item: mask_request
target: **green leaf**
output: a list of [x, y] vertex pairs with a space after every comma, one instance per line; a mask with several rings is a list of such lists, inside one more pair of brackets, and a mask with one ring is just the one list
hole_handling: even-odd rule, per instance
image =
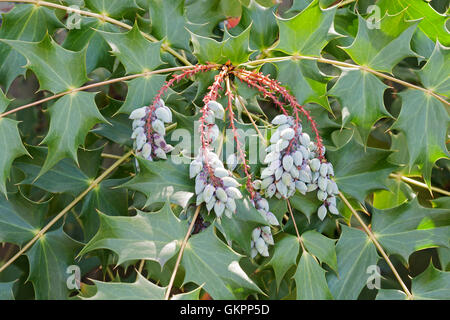
[[27, 151], [23, 145], [18, 128], [18, 122], [14, 120], [7, 118], [0, 118], [0, 150], [3, 150], [0, 154], [0, 190], [3, 194], [7, 195], [6, 185], [6, 181], [9, 177], [12, 164], [15, 159], [23, 155], [28, 155]]
[[166, 291], [166, 287], [160, 287], [149, 281], [139, 273], [135, 283], [125, 283], [93, 281], [95, 283], [97, 291], [95, 295], [89, 298], [83, 298], [87, 300], [163, 300]]
[[438, 159], [448, 157], [448, 152], [445, 144], [446, 140], [446, 133], [450, 118], [442, 103], [430, 95], [418, 90], [408, 89], [400, 93], [402, 100], [402, 107], [398, 119], [391, 128], [400, 130], [405, 133], [409, 155], [409, 167], [417, 164], [422, 171], [425, 181], [429, 187], [431, 183], [431, 172], [434, 164]]
[[135, 0], [129, 0], [125, 1], [121, 0], [84, 0], [86, 7], [97, 13], [103, 14], [110, 17], [117, 18], [121, 18], [125, 15], [129, 13], [133, 13], [140, 10], [140, 9], [137, 5]]
[[398, 12], [404, 11], [408, 20], [420, 20], [419, 27], [427, 36], [435, 42], [438, 41], [446, 46], [450, 46], [450, 34], [446, 28], [446, 22], [448, 19], [448, 15], [439, 13], [431, 6], [429, 2], [416, 0], [412, 1], [404, 0], [379, 0], [377, 3], [382, 12], [388, 11], [390, 14], [394, 14]]
[[10, 282], [0, 283], [0, 301], [3, 300], [14, 300], [13, 287], [15, 281]]
[[430, 58], [427, 62], [425, 66], [417, 73], [421, 81], [426, 88], [431, 90], [434, 92], [444, 95], [448, 97], [450, 96], [450, 50], [437, 43]]
[[199, 300], [200, 298], [200, 293], [202, 289], [202, 287], [198, 287], [198, 288], [189, 292], [180, 294], [173, 295], [171, 299], [169, 300]]
[[194, 49], [193, 54], [198, 58], [198, 63], [203, 64], [208, 62], [221, 63], [226, 63], [226, 58], [222, 56], [222, 50], [225, 42], [219, 42], [211, 38], [201, 36], [195, 34], [191, 32], [191, 41]]
[[385, 185], [388, 175], [395, 170], [396, 166], [387, 162], [387, 157], [393, 152], [389, 151], [370, 147], [365, 147], [353, 138], [343, 146], [335, 150], [327, 150], [327, 159], [333, 164], [335, 173], [335, 180], [341, 191], [350, 195], [361, 202], [363, 202], [367, 194], [372, 191], [379, 189], [386, 189]]
[[110, 48], [108, 44], [99, 33], [98, 30], [111, 32], [120, 30], [116, 26], [108, 23], [105, 23], [96, 18], [85, 17], [81, 17], [80, 28], [74, 28], [68, 31], [67, 36], [63, 43], [63, 48], [74, 51], [79, 51], [83, 49], [87, 46], [86, 61], [87, 74], [99, 67], [104, 67], [110, 70], [114, 69], [113, 68], [115, 58], [108, 54], [105, 54]]
[[79, 87], [89, 80], [86, 73], [86, 48], [78, 52], [69, 51], [58, 45], [47, 33], [40, 42], [28, 42], [16, 40], [0, 40], [19, 52], [27, 59], [27, 63], [26, 67], [32, 70], [38, 78], [40, 86], [40, 90], [47, 90], [56, 93]]
[[342, 233], [336, 247], [338, 267], [338, 276], [333, 273], [327, 273], [327, 279], [330, 290], [335, 299], [344, 300], [354, 300], [358, 298], [359, 294], [365, 285], [368, 278], [367, 267], [377, 264], [378, 258], [376, 248], [364, 232], [357, 229], [341, 225], [342, 229]]
[[35, 298], [40, 300], [68, 299], [69, 290], [66, 283], [68, 275], [66, 272], [68, 266], [77, 264], [75, 257], [82, 244], [70, 238], [61, 228], [47, 233], [42, 236], [35, 242], [30, 250], [26, 254], [30, 264], [30, 271], [28, 279], [33, 283], [35, 294]]
[[329, 78], [324, 76], [317, 67], [317, 61], [299, 60], [291, 60], [293, 59], [277, 63], [278, 69], [278, 80], [292, 92], [298, 100], [299, 104], [303, 104], [309, 102], [314, 102], [321, 105], [327, 110], [331, 112], [331, 109], [326, 94], [327, 89], [326, 88]]
[[336, 10], [336, 6], [322, 11], [319, 5], [319, 1], [315, 0], [305, 9], [297, 15], [289, 19], [277, 18], [280, 32], [279, 42], [275, 49], [291, 55], [320, 56], [321, 51], [332, 37], [337, 37], [333, 30], [333, 21]]
[[76, 92], [62, 97], [54, 104], [49, 108], [51, 120], [48, 133], [42, 142], [48, 145], [48, 155], [39, 175], [45, 173], [59, 161], [64, 158], [69, 157], [77, 162], [77, 150], [78, 146], [83, 145], [88, 132], [95, 124], [106, 121], [98, 110], [95, 101], [95, 97], [96, 93], [88, 92]]
[[222, 56], [224, 57], [233, 64], [237, 65], [248, 61], [250, 56], [254, 51], [249, 48], [249, 43], [250, 33], [252, 26], [251, 24], [250, 26], [237, 36], [232, 35], [225, 29], [222, 51]]
[[[252, 25], [250, 32], [250, 47], [253, 49], [257, 49], [261, 51], [270, 47], [274, 44], [277, 39], [278, 31], [278, 26], [275, 17], [273, 8], [265, 8], [252, 0], [248, 8], [243, 6], [242, 16], [239, 24], [246, 27], [241, 28], [244, 29], [251, 25]], [[233, 30], [237, 28], [236, 26]]]
[[148, 76], [136, 78], [127, 82], [128, 88], [128, 92], [125, 101], [117, 113], [131, 113], [133, 110], [143, 106], [149, 105], [153, 100], [159, 89], [164, 85], [166, 77], [165, 75], [160, 75], [157, 74]]
[[311, 230], [306, 232], [301, 235], [302, 240], [308, 252], [319, 259], [320, 262], [328, 264], [333, 270], [337, 272], [337, 263], [336, 250], [335, 248], [336, 244], [336, 240], [329, 238], [314, 230]]
[[257, 285], [252, 281], [244, 271], [239, 264], [241, 256], [235, 252], [215, 235], [212, 226], [204, 231], [191, 237], [186, 246], [181, 263], [185, 270], [185, 276], [184, 283], [193, 282], [199, 285], [204, 284], [203, 288], [216, 300], [229, 299], [238, 299], [246, 296], [246, 293], [253, 292], [261, 292]]
[[115, 55], [124, 66], [128, 74], [141, 73], [153, 70], [163, 63], [160, 57], [161, 42], [152, 42], [144, 38], [136, 23], [131, 30], [125, 33], [114, 33], [99, 31], [99, 32], [108, 43], [112, 50], [111, 52]]
[[174, 0], [170, 1], [158, 0], [149, 0], [150, 15], [151, 21], [152, 33], [157, 39], [162, 40], [164, 39], [164, 43], [170, 46], [185, 50], [190, 50], [189, 43], [189, 34], [186, 28], [188, 26], [188, 22], [184, 14], [184, 0]]
[[407, 300], [407, 296], [406, 295], [403, 291], [392, 289], [379, 289], [376, 298], [376, 300]]
[[[52, 34], [56, 27], [62, 27], [61, 22], [57, 19], [53, 11], [43, 6], [39, 6], [28, 4], [16, 4], [11, 11], [3, 15], [3, 19], [0, 31], [0, 39], [9, 39], [27, 41], [38, 41], [42, 39], [47, 32]], [[14, 50], [5, 43], [0, 43], [0, 61], [2, 61], [0, 68], [0, 85], [8, 89], [11, 83], [16, 77], [25, 73], [25, 70], [21, 67], [26, 64], [25, 58], [18, 52]]]
[[322, 204], [320, 200], [318, 200], [316, 195], [310, 194], [303, 195], [299, 193], [295, 193], [290, 199], [290, 200], [292, 207], [301, 212], [307, 217], [308, 221], [310, 221], [312, 216], [317, 213], [317, 211], [321, 204]]
[[117, 264], [121, 264], [127, 261], [139, 259], [153, 260], [159, 262], [161, 267], [177, 252], [182, 241], [187, 231], [187, 226], [185, 221], [181, 221], [175, 216], [170, 207], [169, 203], [166, 203], [162, 209], [154, 213], [149, 213], [138, 211], [136, 216], [132, 217], [114, 216], [108, 216], [99, 212], [100, 223], [100, 227], [97, 233], [81, 251], [80, 255], [99, 249], [107, 249], [111, 250], [117, 254], [119, 258]]
[[342, 73], [337, 82], [329, 92], [329, 95], [336, 97], [340, 103], [342, 118], [342, 127], [351, 122], [355, 125], [362, 137], [365, 144], [375, 122], [384, 117], [391, 117], [385, 108], [383, 98], [384, 92], [388, 86], [381, 82], [381, 80], [372, 74], [358, 69], [343, 69]]
[[304, 251], [300, 259], [299, 264], [294, 277], [296, 284], [296, 292], [298, 300], [328, 300], [333, 299], [327, 284], [325, 277], [325, 272], [314, 258], [314, 257], [307, 252]]
[[40, 170], [41, 170], [47, 156], [47, 148], [30, 146], [29, 149], [31, 158], [27, 157], [22, 157], [15, 162], [14, 166], [21, 170], [25, 174], [25, 178], [18, 183], [21, 185], [32, 185], [52, 193], [69, 193], [73, 195], [77, 195], [89, 186], [90, 179], [71, 159], [65, 159], [59, 162], [43, 175], [39, 176]]
[[412, 290], [413, 299], [418, 300], [448, 300], [450, 297], [450, 272], [444, 272], [437, 269], [433, 266], [432, 262], [430, 262], [429, 266], [423, 273], [416, 277], [412, 279], [411, 292]]
[[393, 16], [387, 15], [378, 22], [380, 26], [373, 26], [359, 15], [359, 26], [357, 35], [354, 41], [349, 47], [343, 48], [357, 64], [369, 67], [380, 71], [391, 72], [393, 67], [400, 61], [409, 56], [417, 56], [410, 48], [411, 38], [417, 26], [418, 22], [405, 21], [405, 13], [403, 12]]
[[279, 288], [282, 280], [286, 273], [292, 266], [296, 265], [296, 262], [299, 251], [299, 243], [297, 237], [286, 233], [284, 233], [281, 239], [276, 239], [274, 249], [271, 260], [266, 264], [273, 268], [277, 285], [277, 288]]
[[29, 201], [19, 194], [10, 194], [7, 200], [3, 195], [0, 195], [0, 242], [8, 242], [20, 246], [35, 236], [43, 222], [43, 218], [48, 209], [48, 203], [37, 204]]
[[414, 252], [418, 250], [439, 246], [450, 246], [450, 242], [448, 238], [450, 231], [449, 220], [450, 222], [450, 210], [446, 209], [425, 208], [419, 205], [417, 198], [415, 198], [411, 201], [403, 204], [395, 208], [384, 210], [373, 209], [372, 226], [373, 231], [379, 242], [390, 254], [397, 254], [401, 256], [403, 261], [407, 263], [409, 256]]
[[386, 186], [389, 190], [382, 190], [374, 192], [373, 197], [373, 206], [378, 209], [388, 209], [399, 206], [406, 201], [413, 199], [415, 196], [415, 194], [411, 187], [400, 179], [388, 179]]
[[163, 161], [156, 161], [152, 162], [138, 157], [137, 160], [139, 165], [140, 171], [133, 179], [121, 186], [138, 191], [146, 195], [147, 199], [146, 206], [156, 202], [164, 202], [169, 198], [171, 202], [178, 204], [184, 208], [187, 204], [189, 200], [194, 194], [194, 187], [189, 175], [189, 169], [187, 164], [182, 163], [178, 164], [170, 159]]
[[6, 109], [11, 101], [11, 100], [8, 99], [1, 89], [0, 90], [0, 113], [3, 113]]

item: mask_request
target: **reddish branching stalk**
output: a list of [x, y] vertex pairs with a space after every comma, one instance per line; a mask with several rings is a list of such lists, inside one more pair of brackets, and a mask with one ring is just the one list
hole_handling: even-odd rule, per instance
[[151, 105], [149, 106], [150, 110], [147, 116], [146, 125], [147, 133], [151, 133], [152, 129], [151, 122], [151, 116], [155, 109], [157, 104], [166, 91], [173, 85], [177, 83], [183, 79], [194, 75], [198, 73], [213, 70], [219, 66], [215, 64], [208, 64], [206, 65], [196, 65], [191, 69], [189, 69], [179, 74], [174, 74], [170, 80], [166, 81], [165, 85], [163, 85], [155, 96], [153, 100]]
[[204, 96], [203, 101], [204, 105], [201, 110], [202, 114], [200, 118], [200, 127], [199, 125], [200, 133], [200, 137], [202, 146], [202, 150], [205, 161], [205, 165], [209, 173], [211, 179], [214, 183], [217, 180], [214, 174], [212, 169], [209, 165], [207, 156], [209, 144], [210, 136], [205, 131], [208, 126], [205, 122], [206, 115], [209, 110], [208, 106], [208, 102], [217, 100], [218, 95], [218, 91], [222, 88], [221, 84], [222, 84], [225, 78], [228, 73], [228, 66], [223, 66], [220, 72], [215, 77], [213, 84], [208, 88], [209, 92]]
[[252, 181], [252, 177], [250, 173], [250, 167], [247, 163], [246, 159], [246, 155], [241, 145], [235, 124], [234, 112], [232, 106], [234, 97], [229, 84], [229, 78], [226, 78], [227, 84], [225, 95], [227, 95], [228, 99], [227, 109], [230, 121], [230, 126], [232, 130], [234, 139], [236, 143], [236, 148], [243, 165], [244, 172], [247, 178], [247, 184], [246, 182], [247, 189], [251, 195], [251, 199], [253, 199], [255, 195], [255, 192]]
[[[280, 94], [284, 99], [287, 102], [294, 108], [294, 112], [296, 115], [296, 123], [298, 123], [298, 111], [305, 115], [305, 116], [310, 123], [312, 130], [315, 135], [317, 147], [319, 151], [319, 159], [323, 159], [323, 147], [322, 140], [319, 133], [316, 123], [308, 111], [304, 109], [304, 107], [299, 104], [294, 96], [291, 95], [287, 89], [282, 86], [280, 82], [270, 78], [267, 76], [260, 73], [253, 72], [242, 69], [239, 69], [235, 74], [239, 74], [244, 75], [240, 78], [250, 84], [249, 80], [250, 81], [260, 83], [264, 86], [273, 91]], [[273, 93], [271, 97], [273, 101]]]

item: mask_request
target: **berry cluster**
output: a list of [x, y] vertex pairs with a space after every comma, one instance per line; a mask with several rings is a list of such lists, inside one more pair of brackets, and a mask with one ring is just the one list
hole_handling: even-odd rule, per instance
[[296, 124], [293, 118], [283, 114], [275, 117], [272, 121], [273, 124], [278, 126], [270, 138], [270, 144], [266, 151], [268, 152], [263, 162], [269, 165], [261, 171], [261, 188], [266, 196], [270, 198], [275, 195], [278, 199], [291, 197], [297, 189], [302, 195], [320, 188], [317, 194], [318, 199], [325, 202], [318, 211], [319, 218], [323, 220], [327, 212], [326, 207], [327, 205], [330, 212], [337, 215], [337, 210], [335, 204], [335, 196], [338, 192], [337, 185], [331, 178], [334, 174], [332, 165], [324, 160], [320, 160], [319, 155], [322, 159], [325, 150], [324, 146], [319, 149], [306, 132], [302, 132], [302, 128], [300, 124]]
[[133, 132], [131, 138], [134, 139], [134, 148], [136, 151], [136, 155], [141, 156], [145, 159], [151, 161], [156, 158], [163, 159], [167, 159], [167, 153], [171, 152], [173, 149], [172, 145], [167, 144], [164, 138], [165, 134], [165, 127], [164, 123], [168, 123], [172, 122], [172, 111], [164, 104], [163, 100], [160, 99], [155, 106], [154, 112], [151, 112], [151, 108], [146, 106], [136, 109], [130, 114], [129, 118], [133, 120], [132, 126], [133, 128]]

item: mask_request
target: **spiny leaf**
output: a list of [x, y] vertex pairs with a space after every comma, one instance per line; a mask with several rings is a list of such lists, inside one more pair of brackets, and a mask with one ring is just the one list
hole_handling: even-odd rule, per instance
[[0, 40], [19, 52], [27, 59], [27, 63], [26, 67], [32, 70], [36, 75], [40, 84], [40, 90], [47, 90], [56, 93], [79, 87], [89, 80], [86, 74], [86, 48], [78, 52], [69, 51], [58, 45], [47, 33], [40, 42], [28, 42], [16, 40]]
[[184, 268], [186, 273], [184, 283], [193, 282], [199, 285], [204, 284], [203, 288], [211, 295], [213, 299], [235, 299], [246, 296], [250, 292], [262, 292], [247, 275], [242, 269], [239, 263], [241, 256], [235, 252], [228, 246], [223, 243], [214, 233], [213, 228], [209, 227], [204, 231], [191, 237], [185, 249], [181, 263]]
[[11, 100], [8, 99], [1, 89], [0, 90], [0, 113], [3, 113], [6, 109], [11, 101]]
[[425, 66], [417, 73], [421, 81], [425, 87], [435, 92], [446, 96], [450, 96], [450, 49], [444, 47], [437, 42], [430, 58], [427, 62]]
[[319, 0], [314, 0], [308, 7], [293, 18], [287, 19], [277, 18], [280, 32], [279, 42], [275, 49], [291, 55], [305, 55], [320, 56], [321, 50], [325, 47], [329, 40], [337, 35], [333, 29], [333, 21], [336, 10], [336, 6], [322, 11], [319, 5]]
[[188, 22], [184, 14], [184, 0], [174, 0], [170, 1], [158, 0], [149, 0], [150, 16], [151, 20], [152, 34], [157, 38], [164, 41], [167, 45], [185, 50], [190, 50], [189, 45], [189, 34], [186, 28], [188, 26]]
[[[7, 39], [29, 41], [38, 41], [42, 39], [47, 32], [52, 33], [58, 27], [62, 26], [61, 22], [56, 17], [54, 11], [42, 6], [38, 6], [30, 4], [16, 4], [11, 11], [3, 15], [3, 19], [0, 31], [0, 39]], [[18, 52], [14, 50], [5, 43], [0, 43], [0, 61], [2, 61], [0, 68], [0, 85], [8, 89], [11, 83], [16, 77], [25, 73], [25, 70], [21, 67], [26, 64], [25, 58]]]
[[199, 300], [200, 298], [200, 293], [202, 289], [202, 287], [199, 287], [196, 289], [186, 293], [178, 294], [172, 296], [171, 300]]
[[18, 122], [14, 120], [7, 118], [0, 118], [0, 151], [1, 149], [0, 158], [0, 191], [6, 195], [6, 181], [9, 177], [12, 164], [15, 159], [23, 155], [28, 155], [27, 151], [23, 145], [18, 128]]
[[42, 143], [48, 144], [48, 155], [45, 162], [42, 167], [39, 176], [45, 173], [59, 161], [64, 158], [69, 157], [77, 162], [77, 150], [78, 146], [83, 145], [86, 136], [88, 132], [95, 124], [106, 121], [98, 110], [95, 101], [95, 97], [96, 93], [88, 92], [78, 92], [63, 96], [49, 109], [51, 118], [49, 131]]
[[319, 259], [320, 262], [328, 264], [333, 270], [337, 272], [337, 262], [335, 246], [336, 246], [336, 240], [329, 238], [314, 230], [311, 230], [306, 232], [301, 235], [302, 240], [308, 252]]
[[189, 1], [186, 5], [186, 15], [189, 21], [201, 25], [205, 33], [212, 36], [212, 32], [219, 22], [227, 18], [221, 10], [220, 4], [220, 0], [197, 0], [195, 1]]
[[431, 172], [434, 164], [438, 159], [448, 157], [448, 152], [445, 144], [447, 128], [450, 120], [450, 118], [442, 103], [430, 95], [418, 90], [408, 89], [400, 93], [402, 100], [402, 107], [398, 119], [391, 128], [400, 130], [405, 133], [409, 156], [409, 168], [417, 164], [422, 171], [426, 184], [430, 186]]
[[405, 21], [405, 13], [403, 12], [393, 16], [386, 15], [381, 19], [379, 27], [372, 26], [359, 15], [359, 22], [358, 33], [353, 43], [349, 47], [343, 48], [357, 64], [367, 66], [376, 70], [390, 72], [395, 65], [406, 57], [417, 55], [410, 49], [410, 44], [411, 38], [417, 26], [418, 22]]
[[342, 73], [337, 82], [329, 92], [329, 95], [335, 96], [339, 101], [341, 106], [342, 122], [343, 126], [350, 122], [355, 124], [362, 137], [364, 143], [366, 143], [373, 126], [376, 121], [385, 116], [389, 117], [390, 115], [385, 108], [383, 98], [384, 91], [389, 87], [384, 84], [374, 75], [358, 69], [343, 69]]
[[36, 299], [49, 300], [68, 299], [69, 290], [67, 286], [67, 275], [66, 271], [68, 266], [77, 264], [75, 260], [75, 256], [79, 250], [82, 244], [72, 239], [64, 232], [62, 228], [49, 232], [40, 237], [33, 245], [31, 249], [26, 254], [30, 264], [30, 271], [28, 279], [33, 285]]
[[131, 30], [125, 33], [114, 33], [99, 31], [99, 32], [109, 44], [112, 49], [112, 52], [124, 66], [128, 74], [139, 73], [153, 70], [157, 67], [162, 64], [160, 56], [161, 42], [152, 42], [146, 39], [141, 33], [136, 23]]
[[97, 291], [95, 295], [89, 298], [83, 298], [87, 300], [163, 300], [166, 288], [158, 286], [149, 281], [138, 272], [138, 277], [134, 283], [103, 282], [94, 280]]
[[147, 196], [146, 206], [156, 202], [165, 202], [169, 197], [172, 202], [180, 205], [184, 208], [187, 204], [189, 200], [194, 194], [194, 187], [192, 181], [189, 177], [189, 169], [187, 164], [182, 163], [178, 164], [170, 159], [165, 161], [156, 161], [152, 162], [138, 157], [137, 159], [140, 170], [138, 174], [130, 181], [124, 184], [124, 187], [141, 192]]
[[309, 253], [304, 251], [300, 259], [299, 264], [294, 277], [296, 284], [297, 300], [326, 300], [333, 299], [327, 284], [325, 277], [325, 272], [314, 258]]
[[100, 222], [100, 227], [97, 233], [83, 249], [79, 254], [82, 255], [97, 249], [108, 249], [114, 251], [119, 257], [117, 264], [121, 264], [127, 261], [138, 259], [154, 260], [160, 263], [161, 267], [178, 251], [179, 246], [187, 231], [187, 225], [185, 221], [181, 221], [175, 216], [170, 207], [169, 203], [166, 203], [162, 209], [154, 213], [148, 213], [139, 211], [135, 217], [108, 216], [99, 212]]
[[10, 194], [8, 200], [2, 195], [0, 195], [0, 241], [12, 243], [20, 246], [29, 240], [33, 238], [43, 222], [44, 216], [48, 209], [48, 203], [37, 204], [29, 201], [19, 194]]
[[391, 0], [379, 0], [377, 3], [382, 12], [386, 12], [393, 14], [404, 11], [408, 20], [420, 20], [419, 27], [427, 36], [435, 42], [438, 41], [446, 46], [450, 46], [450, 34], [446, 26], [446, 22], [448, 19], [448, 15], [439, 13], [433, 8], [429, 2], [425, 1]]
[[149, 105], [153, 100], [159, 89], [164, 85], [166, 76], [156, 74], [149, 76], [136, 78], [127, 82], [128, 88], [127, 95], [125, 101], [117, 113], [131, 113], [133, 110], [143, 106]]
[[299, 252], [299, 243], [297, 237], [286, 233], [281, 238], [277, 238], [275, 244], [274, 249], [271, 260], [266, 264], [272, 267], [275, 273], [275, 277], [277, 284], [278, 289], [282, 280], [284, 276], [289, 269], [296, 264], [297, 257]]
[[136, 12], [140, 10], [140, 9], [137, 5], [135, 0], [129, 0], [125, 1], [121, 0], [85, 0], [85, 6], [95, 12], [109, 16], [115, 18], [121, 18], [125, 15], [131, 12]]
[[297, 60], [289, 60], [277, 63], [278, 69], [278, 80], [286, 86], [295, 95], [300, 105], [309, 102], [314, 102], [321, 105], [327, 110], [331, 112], [331, 108], [326, 95], [327, 88], [326, 90], [327, 83], [330, 78], [324, 76], [317, 67], [317, 61]]
[[450, 296], [450, 272], [444, 272], [437, 269], [433, 266], [432, 262], [430, 262], [429, 266], [423, 273], [416, 277], [412, 279], [412, 295], [415, 300], [448, 300]]
[[338, 276], [331, 272], [327, 274], [327, 279], [330, 290], [335, 299], [352, 300], [357, 299], [362, 289], [366, 284], [368, 276], [366, 272], [368, 266], [376, 265], [378, 258], [376, 248], [364, 232], [354, 228], [350, 228], [342, 224], [342, 233], [336, 247], [338, 267]]
[[415, 194], [411, 187], [400, 179], [389, 179], [386, 184], [387, 190], [382, 190], [374, 192], [373, 199], [373, 206], [378, 209], [388, 209], [399, 206], [406, 201], [412, 200], [415, 196]]
[[208, 62], [221, 63], [226, 63], [225, 57], [222, 56], [222, 50], [225, 42], [219, 42], [211, 38], [201, 36], [195, 34], [191, 32], [191, 40], [194, 49], [193, 53], [197, 58], [199, 63], [203, 64]]
[[364, 202], [365, 196], [371, 191], [379, 189], [385, 189], [385, 182], [389, 174], [395, 170], [396, 166], [387, 162], [387, 157], [393, 152], [369, 147], [364, 148], [364, 146], [355, 140], [354, 136], [350, 141], [343, 146], [335, 150], [328, 150], [327, 155], [328, 160], [333, 164], [335, 173], [335, 180], [342, 192], [347, 193], [351, 195], [361, 202]]
[[448, 236], [450, 233], [450, 210], [446, 209], [425, 208], [419, 205], [417, 198], [391, 209], [383, 210], [373, 209], [372, 228], [378, 240], [385, 250], [391, 254], [397, 254], [401, 256], [404, 262], [407, 262], [410, 255], [414, 252], [418, 250], [439, 246], [450, 246]]

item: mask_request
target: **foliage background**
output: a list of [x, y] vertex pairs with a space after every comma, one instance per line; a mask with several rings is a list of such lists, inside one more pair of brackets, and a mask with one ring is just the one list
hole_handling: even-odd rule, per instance
[[[190, 238], [173, 288], [177, 299], [450, 299], [449, 201], [448, 114], [450, 83], [448, 1], [395, 0], [323, 1], [296, 0], [274, 5], [271, 0], [169, 0], [85, 0], [80, 10], [107, 15], [100, 17], [81, 15], [81, 29], [67, 29], [70, 18], [66, 10], [46, 5], [0, 3], [4, 12], [0, 29], [0, 113], [63, 92], [61, 97], [0, 117], [0, 299], [162, 299], [174, 267], [176, 256], [195, 208], [191, 198], [193, 187], [186, 166], [167, 161], [150, 163], [138, 158], [142, 171], [136, 175], [130, 151], [131, 122], [126, 117], [133, 109], [149, 103], [168, 74], [154, 74], [111, 83], [68, 95], [66, 91], [90, 84], [190, 62], [244, 63], [249, 60], [270, 59], [257, 65], [287, 86], [314, 115], [328, 150], [327, 158], [334, 164], [338, 186], [351, 203], [339, 203], [340, 216], [319, 220], [316, 215], [318, 204], [313, 198], [296, 195], [291, 201], [302, 238], [300, 247], [291, 220], [282, 218], [288, 210], [284, 201], [271, 201], [271, 209], [284, 224], [277, 232], [270, 258], [248, 259], [251, 229], [262, 223], [246, 200], [239, 204], [237, 218], [219, 225], [204, 212], [209, 227]], [[197, 108], [213, 75], [204, 73], [192, 81], [183, 81], [167, 94], [166, 102], [173, 107], [177, 127], [193, 131], [192, 121], [198, 117]], [[272, 118], [276, 108], [237, 82], [239, 93], [248, 100], [250, 111]], [[68, 290], [66, 267], [76, 264], [81, 268], [81, 290]], [[369, 265], [379, 265], [382, 277], [380, 291], [366, 288]], [[374, 21], [366, 9], [376, 3], [381, 13], [380, 29], [370, 29], [365, 20]], [[242, 17], [236, 27], [224, 31], [224, 19]], [[79, 5], [79, 0], [51, 1], [64, 6]], [[251, 126], [240, 109], [240, 127]], [[9, 267], [2, 267], [22, 249]], [[389, 255], [390, 268], [382, 253]], [[167, 202], [167, 191], [174, 191]]]

